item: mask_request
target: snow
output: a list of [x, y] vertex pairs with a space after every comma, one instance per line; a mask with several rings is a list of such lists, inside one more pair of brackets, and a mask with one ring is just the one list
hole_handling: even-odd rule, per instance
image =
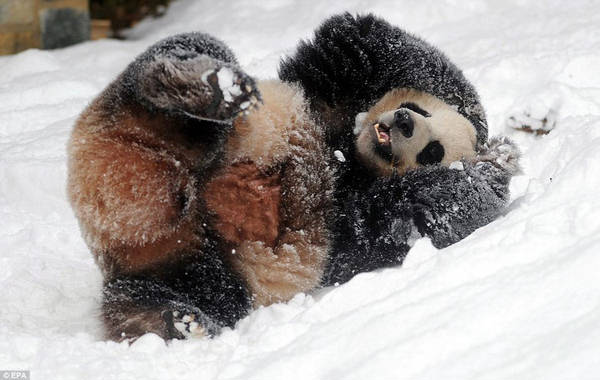
[[464, 166], [462, 162], [460, 161], [453, 161], [449, 166], [450, 169], [457, 170], [461, 171], [464, 170]]
[[233, 78], [234, 80], [234, 75], [233, 71], [225, 67], [217, 71], [218, 82], [221, 90], [224, 96], [225, 101], [230, 102], [233, 100], [232, 95], [238, 95], [242, 92], [237, 84], [234, 88]]
[[[351, 0], [334, 4], [320, 1], [265, 0], [254, 4], [239, 0], [218, 3], [178, 0], [163, 19], [144, 21], [129, 33], [133, 41], [96, 41], [57, 51], [30, 50], [14, 56], [0, 57], [0, 318], [0, 369], [29, 369], [34, 379], [152, 379], [175, 378], [229, 379], [406, 379], [598, 379], [600, 370], [600, 284], [597, 273], [600, 261], [600, 119], [600, 4], [592, 1], [499, 1], [409, 0], [404, 2]], [[65, 195], [67, 137], [77, 115], [134, 57], [159, 38], [173, 33], [201, 29], [221, 38], [234, 49], [243, 68], [259, 78], [275, 77], [277, 62], [328, 15], [341, 11], [372, 11], [436, 44], [454, 60], [478, 89], [488, 113], [491, 134], [507, 134], [522, 146], [524, 174], [512, 180], [513, 201], [506, 215], [449, 248], [437, 251], [426, 238], [416, 242], [402, 267], [361, 274], [348, 283], [308, 295], [300, 294], [288, 303], [261, 308], [215, 339], [192, 339], [168, 344], [148, 333], [130, 346], [100, 340], [97, 318], [101, 276], [80, 235]], [[556, 109], [554, 129], [546, 135], [537, 136], [508, 128], [506, 121], [513, 115], [541, 118]]]
[[345, 162], [346, 160], [344, 155], [340, 150], [336, 150], [333, 152], [336, 159], [340, 162]]

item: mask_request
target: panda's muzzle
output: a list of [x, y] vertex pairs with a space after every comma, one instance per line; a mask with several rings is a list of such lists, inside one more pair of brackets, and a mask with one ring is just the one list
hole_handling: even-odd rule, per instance
[[412, 137], [414, 129], [414, 121], [409, 112], [404, 109], [399, 109], [394, 114], [394, 118], [392, 124], [392, 128], [397, 127], [404, 137], [408, 138]]
[[407, 109], [400, 109], [395, 111], [384, 114], [382, 118], [373, 127], [379, 144], [386, 146], [391, 144], [392, 129], [397, 128], [402, 135], [406, 138], [410, 138], [413, 136], [415, 124], [414, 120], [410, 113]]

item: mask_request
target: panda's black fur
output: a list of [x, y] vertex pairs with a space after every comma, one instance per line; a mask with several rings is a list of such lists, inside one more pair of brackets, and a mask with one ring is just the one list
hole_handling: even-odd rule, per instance
[[442, 144], [437, 140], [431, 142], [417, 155], [416, 159], [419, 164], [424, 166], [428, 165], [432, 165], [441, 162], [444, 155], [444, 148]]

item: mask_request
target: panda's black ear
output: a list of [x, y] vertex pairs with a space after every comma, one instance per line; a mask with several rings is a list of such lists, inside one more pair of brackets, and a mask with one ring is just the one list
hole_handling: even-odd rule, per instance
[[441, 162], [444, 156], [445, 152], [444, 148], [439, 141], [436, 140], [431, 142], [417, 155], [416, 159], [418, 164], [424, 165], [428, 165], [437, 163]]

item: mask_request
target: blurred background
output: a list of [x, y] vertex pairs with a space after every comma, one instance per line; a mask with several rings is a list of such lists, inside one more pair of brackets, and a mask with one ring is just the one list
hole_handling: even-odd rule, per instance
[[146, 16], [159, 16], [163, 14], [171, 0], [0, 0], [0, 55], [13, 54], [31, 48], [52, 49], [64, 47], [91, 39], [97, 39], [110, 37], [117, 38], [122, 38], [121, 31], [132, 26]]

